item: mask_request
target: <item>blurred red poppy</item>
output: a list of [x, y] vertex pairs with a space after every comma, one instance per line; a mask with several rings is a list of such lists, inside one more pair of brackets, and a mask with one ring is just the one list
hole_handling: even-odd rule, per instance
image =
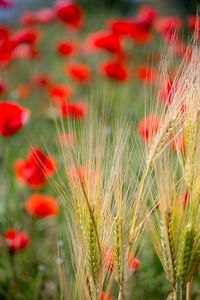
[[158, 75], [157, 76], [157, 71], [155, 69], [146, 67], [144, 66], [139, 66], [136, 71], [136, 72], [138, 79], [145, 83], [153, 85], [155, 85], [157, 81]]
[[186, 192], [184, 196], [180, 199], [181, 201], [181, 202], [183, 209], [185, 209], [189, 203], [190, 197], [190, 196], [189, 192]]
[[0, 26], [0, 41], [2, 42], [4, 40], [8, 39], [8, 38], [10, 34], [10, 29], [6, 26]]
[[35, 12], [35, 18], [37, 23], [44, 24], [52, 23], [56, 19], [56, 15], [55, 11], [51, 8], [43, 8]]
[[113, 297], [111, 295], [104, 291], [103, 290], [100, 294], [100, 300], [113, 300]]
[[41, 194], [35, 194], [37, 193], [33, 194], [26, 200], [25, 206], [26, 210], [29, 214], [39, 218], [54, 217], [58, 214], [59, 208], [58, 210], [58, 205], [55, 199], [52, 197]]
[[7, 92], [8, 88], [8, 87], [7, 83], [3, 80], [0, 79], [0, 96], [6, 92]]
[[4, 39], [0, 44], [0, 66], [4, 66], [3, 67], [7, 65], [12, 59], [12, 54], [14, 49], [16, 45], [15, 43], [8, 38]]
[[15, 161], [14, 166], [14, 168], [15, 174], [18, 180], [24, 183], [28, 186], [32, 188], [39, 188], [43, 187], [46, 183], [47, 179], [55, 174], [56, 170], [56, 164], [55, 160], [51, 157], [46, 155], [40, 148], [33, 148], [29, 153], [27, 158], [23, 160], [22, 159]]
[[13, 254], [16, 252], [20, 251], [26, 248], [30, 243], [30, 239], [27, 233], [13, 229], [8, 229], [5, 234], [5, 239], [7, 244], [9, 248], [10, 253]]
[[24, 26], [30, 26], [35, 24], [36, 23], [36, 19], [35, 14], [33, 11], [26, 11], [21, 15], [20, 20], [20, 24]]
[[140, 262], [141, 261], [134, 257], [134, 256], [133, 252], [130, 252], [129, 255], [127, 264], [128, 266], [129, 271], [134, 272], [139, 269], [141, 264]]
[[0, 0], [0, 7], [3, 8], [11, 8], [13, 4], [11, 0]]
[[140, 122], [138, 126], [138, 130], [141, 137], [146, 143], [151, 142], [154, 138], [159, 128], [160, 120], [160, 119], [158, 116], [154, 115], [150, 115], [148, 116], [147, 116], [143, 119]]
[[30, 115], [30, 111], [27, 109], [23, 108], [19, 105], [17, 103], [11, 102], [1, 102], [0, 105], [0, 135], [7, 137], [12, 135], [18, 132], [28, 120]]
[[121, 61], [115, 60], [116, 61], [111, 61], [103, 64], [102, 66], [101, 64], [101, 68], [100, 70], [103, 75], [111, 79], [119, 81], [127, 81], [129, 78], [129, 73], [126, 66]]
[[78, 29], [82, 27], [83, 23], [83, 12], [81, 7], [76, 3], [72, 1], [58, 0], [55, 5], [55, 9], [57, 14], [57, 17], [65, 23], [69, 25], [70, 27]]
[[21, 83], [17, 85], [16, 89], [17, 95], [20, 101], [21, 100], [27, 100], [28, 96], [29, 98], [30, 93], [30, 89], [28, 84], [24, 83]]
[[88, 110], [87, 104], [83, 102], [75, 102], [73, 103], [64, 103], [61, 108], [61, 113], [63, 117], [70, 117], [76, 119], [81, 119], [85, 118], [86, 115]]
[[91, 79], [91, 71], [89, 67], [85, 64], [81, 63], [73, 63], [75, 64], [71, 64], [66, 67], [66, 74], [72, 78], [73, 79], [81, 83], [89, 83], [89, 82]]
[[122, 52], [122, 41], [119, 35], [116, 34], [108, 31], [98, 31], [100, 32], [95, 32], [90, 35], [89, 38], [88, 43], [88, 47], [95, 50], [98, 49], [105, 50], [112, 53], [117, 54], [123, 53]]
[[166, 34], [172, 32], [170, 33], [175, 33], [182, 28], [183, 24], [183, 20], [179, 17], [175, 16], [171, 16], [167, 17], [160, 17], [156, 20], [154, 25], [156, 30], [160, 33], [162, 34]]
[[32, 28], [21, 28], [16, 31], [11, 35], [11, 39], [16, 45], [16, 46], [23, 43], [29, 44], [33, 44], [32, 45], [39, 41], [40, 37], [41, 37], [41, 33]]
[[107, 272], [111, 272], [110, 273], [113, 271], [114, 267], [114, 248], [106, 248], [104, 249], [103, 250], [103, 254], [102, 259], [103, 257], [103, 263], [107, 270]]
[[108, 20], [107, 24], [108, 26], [112, 31], [114, 33], [118, 35], [131, 35], [132, 32], [135, 25], [133, 23], [132, 19], [127, 19], [123, 18], [125, 19], [112, 19]]
[[39, 53], [37, 49], [32, 45], [24, 43], [23, 43], [16, 46], [12, 53], [12, 58], [17, 59], [33, 59], [39, 57]]
[[108, 23], [109, 28], [111, 28], [112, 32], [118, 35], [128, 36], [129, 37], [135, 42], [139, 44], [146, 44], [150, 42], [152, 38], [152, 35], [149, 29], [149, 26], [146, 26], [141, 20], [137, 19], [118, 19], [114, 20], [110, 20]]
[[179, 133], [173, 140], [172, 145], [172, 149], [176, 152], [184, 154], [186, 150], [186, 145], [183, 133]]
[[31, 80], [31, 82], [35, 87], [40, 88], [45, 88], [49, 86], [51, 82], [51, 79], [49, 75], [44, 73], [40, 73], [32, 75]]
[[57, 43], [56, 48], [58, 54], [65, 57], [68, 56], [70, 56], [76, 52], [78, 47], [77, 46], [74, 42], [64, 41], [59, 41], [61, 42]]
[[175, 86], [175, 84], [173, 80], [169, 78], [169, 79], [164, 81], [161, 87], [160, 98], [161, 101], [167, 106], [171, 105], [173, 100], [173, 94]]
[[49, 89], [48, 89], [50, 97], [53, 102], [58, 104], [62, 104], [69, 100], [70, 96], [71, 97], [73, 93], [72, 88], [62, 84], [53, 84], [51, 85], [50, 85]]
[[157, 17], [158, 13], [156, 9], [152, 7], [145, 5], [141, 5], [143, 6], [140, 6], [137, 16], [137, 18], [139, 22], [140, 25], [146, 28], [148, 28], [153, 24]]

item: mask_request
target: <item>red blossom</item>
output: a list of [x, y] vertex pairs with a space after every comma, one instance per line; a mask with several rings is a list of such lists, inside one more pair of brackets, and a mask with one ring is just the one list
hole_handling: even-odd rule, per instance
[[107, 51], [114, 54], [121, 54], [122, 52], [122, 42], [121, 37], [117, 34], [107, 31], [101, 31], [93, 33], [89, 36], [88, 45], [91, 49], [97, 50], [98, 49]]
[[160, 120], [160, 119], [158, 116], [154, 115], [150, 115], [148, 116], [147, 116], [143, 119], [140, 122], [138, 126], [138, 130], [141, 137], [146, 143], [151, 142], [154, 138], [159, 128]]
[[6, 242], [9, 247], [10, 253], [13, 254], [16, 252], [20, 251], [26, 248], [30, 243], [30, 239], [27, 233], [20, 231], [18, 231], [14, 229], [8, 229], [5, 234], [5, 238]]
[[18, 132], [28, 120], [30, 115], [30, 111], [27, 109], [23, 108], [19, 105], [17, 103], [11, 102], [1, 102], [0, 105], [0, 135], [7, 137], [12, 135]]
[[111, 79], [119, 81], [127, 81], [129, 77], [129, 73], [127, 67], [121, 61], [115, 60], [117, 61], [112, 61], [105, 63], [101, 66], [101, 70], [100, 70], [103, 75]]
[[83, 13], [82, 9], [79, 5], [72, 1], [65, 0], [61, 0], [56, 2], [55, 8], [57, 15], [58, 18], [71, 27], [77, 29], [81, 28], [83, 24]]
[[76, 119], [81, 119], [85, 118], [86, 115], [88, 110], [87, 104], [83, 102], [75, 102], [73, 103], [64, 103], [61, 108], [61, 112], [63, 117], [70, 117]]
[[7, 92], [8, 87], [6, 82], [0, 79], [0, 96], [6, 92]]
[[51, 79], [49, 75], [44, 73], [40, 73], [32, 75], [31, 80], [31, 82], [35, 87], [40, 88], [45, 88], [50, 85], [51, 81]]
[[39, 188], [43, 187], [46, 183], [47, 179], [55, 174], [56, 170], [56, 164], [55, 160], [51, 157], [46, 155], [40, 148], [33, 148], [29, 153], [27, 158], [26, 159], [22, 159], [15, 161], [14, 166], [14, 168], [15, 174], [18, 180], [24, 183], [28, 186], [32, 188]]
[[128, 265], [128, 269], [132, 272], [134, 272], [139, 269], [141, 264], [140, 262], [141, 261], [136, 258], [135, 257], [132, 251], [131, 253], [130, 251], [127, 264]]
[[35, 19], [37, 23], [42, 24], [46, 24], [51, 23], [56, 20], [56, 15], [55, 11], [51, 8], [43, 8], [39, 10], [35, 13]]
[[26, 210], [29, 214], [39, 218], [54, 217], [58, 214], [58, 205], [55, 199], [52, 197], [41, 194], [35, 194], [37, 193], [33, 194], [26, 200], [25, 206]]
[[73, 94], [73, 90], [69, 87], [65, 85], [61, 84], [54, 84], [50, 86], [48, 92], [49, 90], [49, 94], [52, 101], [58, 104], [62, 104], [69, 100], [69, 99], [72, 95]]
[[77, 50], [77, 45], [75, 43], [67, 41], [59, 41], [61, 42], [57, 43], [56, 48], [58, 54], [65, 57], [70, 56], [76, 52]]
[[21, 25], [26, 26], [30, 26], [35, 24], [36, 23], [36, 19], [35, 14], [33, 11], [26, 11], [21, 15], [20, 20]]
[[12, 1], [8, 0], [0, 0], [0, 8], [4, 8], [7, 9], [12, 7], [13, 5]]
[[40, 32], [35, 30], [36, 29], [30, 28], [21, 28], [16, 31], [11, 35], [11, 39], [16, 45], [16, 46], [23, 43], [30, 44], [32, 45], [39, 41], [41, 35]]
[[136, 71], [136, 72], [138, 79], [145, 83], [152, 85], [155, 85], [157, 81], [158, 75], [157, 76], [157, 71], [155, 69], [146, 67], [147, 66], [139, 66]]
[[186, 150], [186, 145], [183, 133], [180, 133], [173, 139], [172, 146], [173, 151], [184, 154]]
[[113, 300], [113, 297], [111, 295], [104, 291], [103, 290], [100, 294], [100, 300]]
[[145, 5], [141, 5], [143, 6], [140, 6], [137, 17], [140, 22], [141, 26], [148, 28], [153, 24], [156, 19], [158, 14], [157, 10], [152, 7]]
[[78, 63], [73, 63], [75, 64], [71, 64], [66, 67], [66, 74], [72, 78], [80, 83], [88, 83], [91, 79], [91, 70], [86, 64]]

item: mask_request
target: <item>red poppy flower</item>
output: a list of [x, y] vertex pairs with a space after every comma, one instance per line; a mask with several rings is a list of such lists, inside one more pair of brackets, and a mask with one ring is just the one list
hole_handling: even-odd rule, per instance
[[139, 260], [136, 258], [134, 256], [133, 252], [130, 252], [129, 255], [127, 265], [128, 265], [128, 269], [132, 272], [134, 272], [140, 268], [140, 264], [141, 264]]
[[80, 6], [72, 1], [68, 1], [62, 0], [61, 1], [57, 1], [55, 7], [57, 15], [58, 18], [73, 28], [79, 29], [83, 24], [83, 12]]
[[105, 50], [112, 53], [117, 54], [123, 53], [122, 52], [122, 41], [119, 35], [117, 35], [117, 34], [104, 31], [100, 31], [98, 32], [92, 33], [89, 38], [88, 45], [90, 48], [94, 49], [98, 49]]
[[16, 252], [20, 251], [26, 248], [30, 243], [30, 239], [27, 233], [20, 231], [18, 231], [14, 229], [8, 229], [5, 234], [5, 238], [6, 242], [9, 247], [10, 253], [13, 254]]
[[70, 117], [76, 119], [82, 119], [86, 116], [88, 109], [87, 104], [83, 102], [76, 102], [72, 103], [64, 103], [61, 108], [61, 112], [63, 117]]
[[39, 218], [51, 217], [55, 217], [58, 213], [58, 205], [55, 199], [52, 197], [41, 194], [35, 194], [37, 193], [33, 194], [26, 200], [26, 202], [25, 206], [26, 210], [29, 214]]
[[26, 11], [21, 15], [20, 20], [20, 24], [24, 26], [30, 26], [35, 24], [36, 23], [36, 19], [35, 14], [33, 11]]
[[137, 16], [137, 17], [140, 22], [141, 26], [146, 27], [144, 28], [149, 28], [153, 23], [158, 15], [157, 10], [149, 6], [143, 5], [144, 6], [140, 6]]
[[20, 83], [22, 84], [17, 85], [16, 89], [17, 95], [20, 101], [21, 100], [27, 100], [27, 98], [28, 98], [30, 94], [30, 90], [29, 85], [25, 83]]
[[12, 34], [11, 39], [15, 44], [16, 42], [16, 46], [23, 43], [30, 44], [34, 44], [39, 40], [40, 36], [40, 32], [39, 32], [34, 29], [30, 28], [23, 28], [16, 31]]
[[1, 42], [9, 38], [10, 32], [9, 28], [5, 26], [0, 26], [0, 40]]
[[183, 133], [181, 133], [177, 135], [173, 140], [172, 145], [172, 149], [176, 152], [178, 152], [184, 154], [186, 150], [186, 145]]
[[154, 138], [159, 128], [160, 120], [160, 119], [158, 116], [154, 115], [150, 115], [148, 116], [147, 116], [143, 119], [140, 122], [138, 126], [138, 130], [141, 137], [146, 143], [151, 142]]
[[55, 161], [52, 157], [48, 156], [45, 153], [44, 154], [40, 148], [35, 148], [30, 151], [27, 158], [23, 160], [19, 160], [15, 161], [14, 166], [14, 170], [17, 178], [28, 186], [32, 188], [39, 188], [43, 187], [46, 183], [47, 179], [55, 174], [56, 169], [56, 165]]
[[174, 86], [175, 88], [174, 83], [175, 82], [171, 79], [167, 79], [169, 80], [166, 80], [163, 84], [161, 88], [160, 96], [160, 100], [167, 106], [171, 105], [173, 100], [173, 96]]
[[105, 248], [107, 249], [103, 249], [103, 263], [107, 270], [107, 271], [111, 273], [113, 271], [114, 267], [114, 249], [112, 248]]
[[72, 96], [73, 92], [71, 88], [65, 85], [58, 84], [54, 84], [49, 87], [49, 94], [52, 101], [58, 104], [60, 104], [64, 103], [69, 100], [70, 97]]
[[169, 32], [173, 32], [174, 33], [181, 29], [183, 25], [183, 22], [181, 18], [176, 16], [171, 16], [169, 17], [162, 17], [158, 18], [155, 22], [155, 29], [160, 33], [165, 34]]
[[189, 203], [190, 197], [190, 196], [189, 192], [186, 192], [184, 196], [181, 198], [181, 202], [183, 209], [185, 209]]
[[10, 8], [11, 8], [13, 4], [10, 0], [0, 0], [0, 7], [3, 8], [7, 8], [5, 9]]
[[71, 64], [66, 67], [66, 71], [67, 75], [68, 75], [73, 79], [81, 83], [88, 83], [90, 81], [91, 77], [91, 72], [90, 68], [86, 65], [81, 63], [76, 63], [78, 64]]
[[149, 29], [144, 29], [139, 26], [133, 26], [132, 32], [131, 32], [130, 36], [133, 41], [138, 44], [143, 45], [150, 43], [152, 39], [152, 35]]
[[187, 23], [189, 28], [193, 31], [198, 30], [200, 33], [200, 20], [199, 16], [197, 17], [196, 15], [192, 15], [188, 17]]
[[32, 75], [31, 79], [31, 83], [38, 88], [45, 88], [50, 85], [51, 81], [51, 79], [48, 74], [40, 73]]
[[114, 33], [118, 35], [131, 35], [132, 32], [135, 25], [132, 20], [133, 19], [127, 19], [123, 18], [125, 19], [112, 19], [108, 21], [108, 26], [112, 31]]
[[0, 105], [0, 135], [5, 136], [5, 137], [10, 136], [18, 132], [28, 120], [30, 115], [30, 111], [27, 109], [23, 108], [19, 105], [15, 103], [11, 102], [1, 102]]
[[124, 81], [128, 80], [129, 76], [129, 73], [125, 65], [121, 62], [116, 60], [117, 61], [111, 61], [106, 63], [101, 66], [101, 73], [105, 76], [111, 79], [119, 81]]
[[118, 20], [113, 20], [109, 21], [108, 25], [115, 34], [120, 35], [131, 37], [131, 39], [135, 42], [139, 44], [146, 44], [150, 42], [152, 37], [151, 33], [148, 27], [144, 25], [141, 21], [142, 20], [132, 19], [120, 19]]
[[139, 66], [136, 71], [138, 79], [145, 83], [153, 85], [156, 84], [157, 80], [157, 71], [151, 68], [150, 68], [143, 66]]
[[7, 83], [4, 81], [0, 79], [0, 96], [6, 92], [8, 88]]
[[19, 44], [13, 51], [12, 56], [14, 59], [32, 59], [38, 57], [39, 53], [37, 49], [33, 46], [28, 44], [22, 43], [23, 44]]
[[113, 297], [108, 294], [107, 292], [103, 291], [100, 293], [100, 300], [113, 300]]
[[52, 23], [56, 18], [56, 15], [55, 11], [51, 8], [45, 8], [38, 10], [35, 14], [35, 18], [37, 23], [44, 24]]
[[77, 45], [75, 43], [71, 42], [64, 41], [60, 41], [57, 45], [56, 48], [59, 55], [64, 56], [64, 57], [69, 56], [75, 53], [77, 49]]
[[14, 42], [9, 39], [4, 39], [6, 40], [2, 40], [4, 41], [0, 43], [0, 65], [4, 66], [8, 64], [12, 59], [12, 54], [14, 49], [16, 45]]

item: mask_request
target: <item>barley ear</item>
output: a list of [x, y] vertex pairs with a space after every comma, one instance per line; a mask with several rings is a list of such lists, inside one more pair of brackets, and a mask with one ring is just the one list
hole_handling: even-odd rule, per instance
[[122, 223], [121, 218], [118, 216], [115, 217], [114, 226], [114, 234], [115, 244], [114, 242], [115, 250], [115, 274], [116, 280], [120, 288], [122, 288], [123, 284], [123, 262], [123, 242]]
[[93, 280], [94, 284], [95, 286], [96, 284], [100, 269], [100, 256], [97, 239], [96, 232], [94, 225], [94, 223], [90, 216], [91, 215], [88, 215], [87, 234], [87, 244], [88, 258], [88, 262], [89, 272]]
[[182, 286], [184, 286], [186, 282], [185, 281], [188, 274], [188, 269], [190, 262], [194, 245], [195, 232], [191, 224], [188, 224], [183, 233], [183, 236], [181, 241], [180, 242], [179, 256], [178, 259], [177, 274], [178, 278]]

